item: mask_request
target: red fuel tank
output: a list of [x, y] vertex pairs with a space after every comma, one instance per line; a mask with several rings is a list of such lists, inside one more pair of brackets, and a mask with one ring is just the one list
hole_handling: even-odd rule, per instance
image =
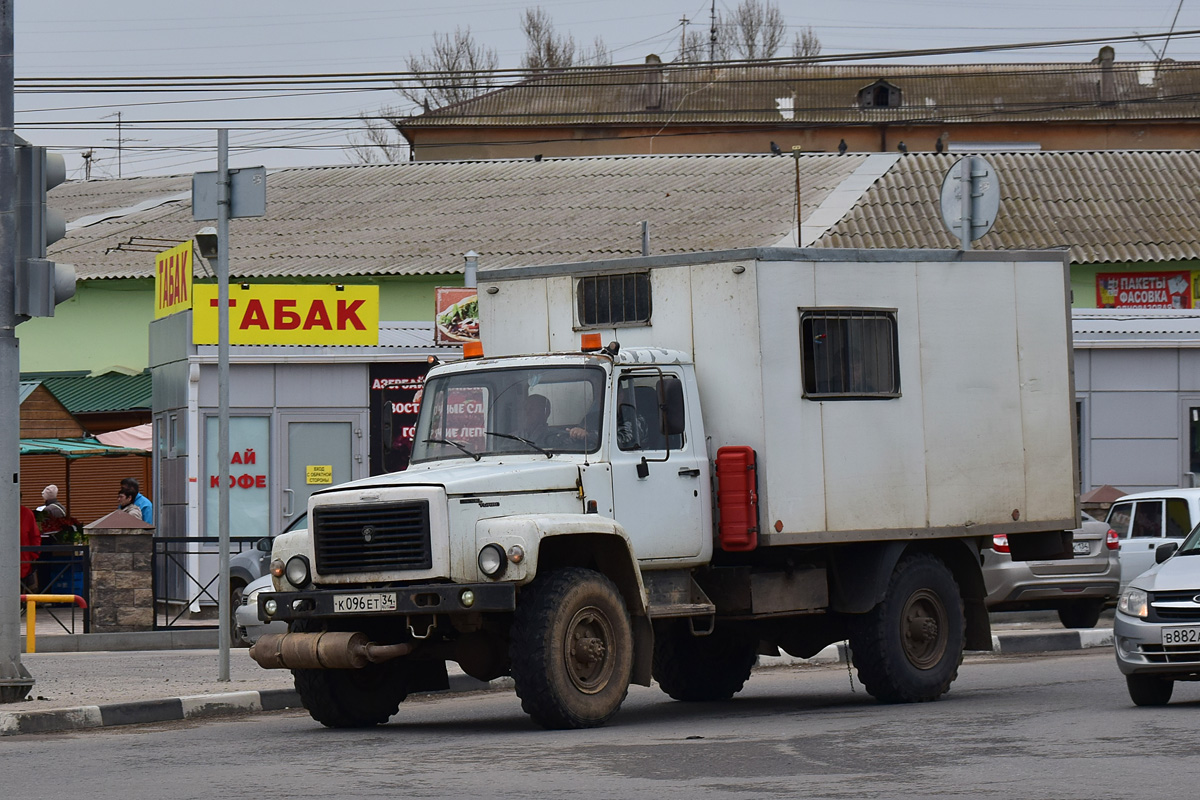
[[757, 547], [758, 515], [756, 454], [749, 446], [725, 446], [718, 449], [716, 461], [716, 473], [718, 482], [717, 501], [719, 516], [719, 544], [722, 549], [729, 552], [751, 551]]

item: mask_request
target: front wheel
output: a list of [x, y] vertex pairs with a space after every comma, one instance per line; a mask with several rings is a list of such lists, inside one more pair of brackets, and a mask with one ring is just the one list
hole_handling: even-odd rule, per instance
[[883, 600], [870, 611], [852, 619], [850, 641], [853, 660], [860, 680], [871, 695], [882, 702], [894, 703], [932, 701], [944, 694], [955, 679], [963, 656], [965, 621], [959, 587], [950, 571], [940, 559], [928, 554], [915, 554], [901, 559], [893, 572]]
[[[327, 727], [336, 728], [362, 728], [386, 723], [399, 709], [399, 705], [407, 696], [409, 689], [409, 665], [402, 659], [376, 664], [370, 663], [360, 669], [292, 669], [294, 684], [303, 705], [313, 719]], [[316, 631], [320, 627], [302, 619], [292, 624], [292, 630], [297, 632]]]
[[579, 568], [565, 568], [541, 577], [523, 591], [515, 613], [510, 642], [511, 674], [524, 711], [540, 726], [550, 729], [572, 729], [601, 726], [616, 714], [628, 691], [633, 662], [631, 625], [623, 599], [613, 582], [596, 571]]
[[234, 583], [231, 588], [229, 596], [229, 624], [230, 642], [232, 647], [248, 647], [253, 643], [239, 632], [237, 622], [237, 611], [242, 605], [244, 593], [244, 584]]
[[1165, 705], [1169, 702], [1173, 692], [1174, 680], [1150, 675], [1126, 675], [1127, 688], [1132, 701], [1138, 706], [1160, 706]]

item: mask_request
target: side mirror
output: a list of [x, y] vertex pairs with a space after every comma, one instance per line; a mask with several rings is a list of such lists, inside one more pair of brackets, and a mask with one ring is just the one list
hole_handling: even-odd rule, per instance
[[1155, 560], [1157, 564], [1161, 564], [1175, 554], [1179, 547], [1179, 544], [1175, 542], [1169, 542], [1158, 546], [1155, 550]]
[[658, 383], [659, 393], [662, 400], [663, 407], [662, 426], [664, 435], [669, 436], [679, 435], [685, 432], [685, 415], [683, 393], [683, 382], [678, 379], [660, 379]]
[[274, 540], [270, 537], [263, 537], [255, 542], [255, 547], [257, 550], [270, 553]]

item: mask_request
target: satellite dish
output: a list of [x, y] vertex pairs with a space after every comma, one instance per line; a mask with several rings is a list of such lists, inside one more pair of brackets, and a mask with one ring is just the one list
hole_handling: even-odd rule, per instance
[[947, 172], [941, 187], [940, 204], [942, 219], [948, 230], [960, 240], [962, 250], [971, 250], [971, 242], [980, 238], [990, 231], [994, 223], [999, 209], [1000, 193], [999, 181], [994, 168], [988, 161], [979, 156], [965, 156], [957, 161]]

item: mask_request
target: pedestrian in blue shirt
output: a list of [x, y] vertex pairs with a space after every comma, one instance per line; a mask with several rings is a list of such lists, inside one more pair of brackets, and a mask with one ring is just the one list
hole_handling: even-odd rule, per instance
[[140, 487], [137, 479], [130, 477], [122, 480], [121, 485], [122, 489], [126, 489], [131, 491], [134, 497], [133, 504], [140, 509], [142, 522], [153, 525], [153, 506], [150, 500], [140, 493]]

